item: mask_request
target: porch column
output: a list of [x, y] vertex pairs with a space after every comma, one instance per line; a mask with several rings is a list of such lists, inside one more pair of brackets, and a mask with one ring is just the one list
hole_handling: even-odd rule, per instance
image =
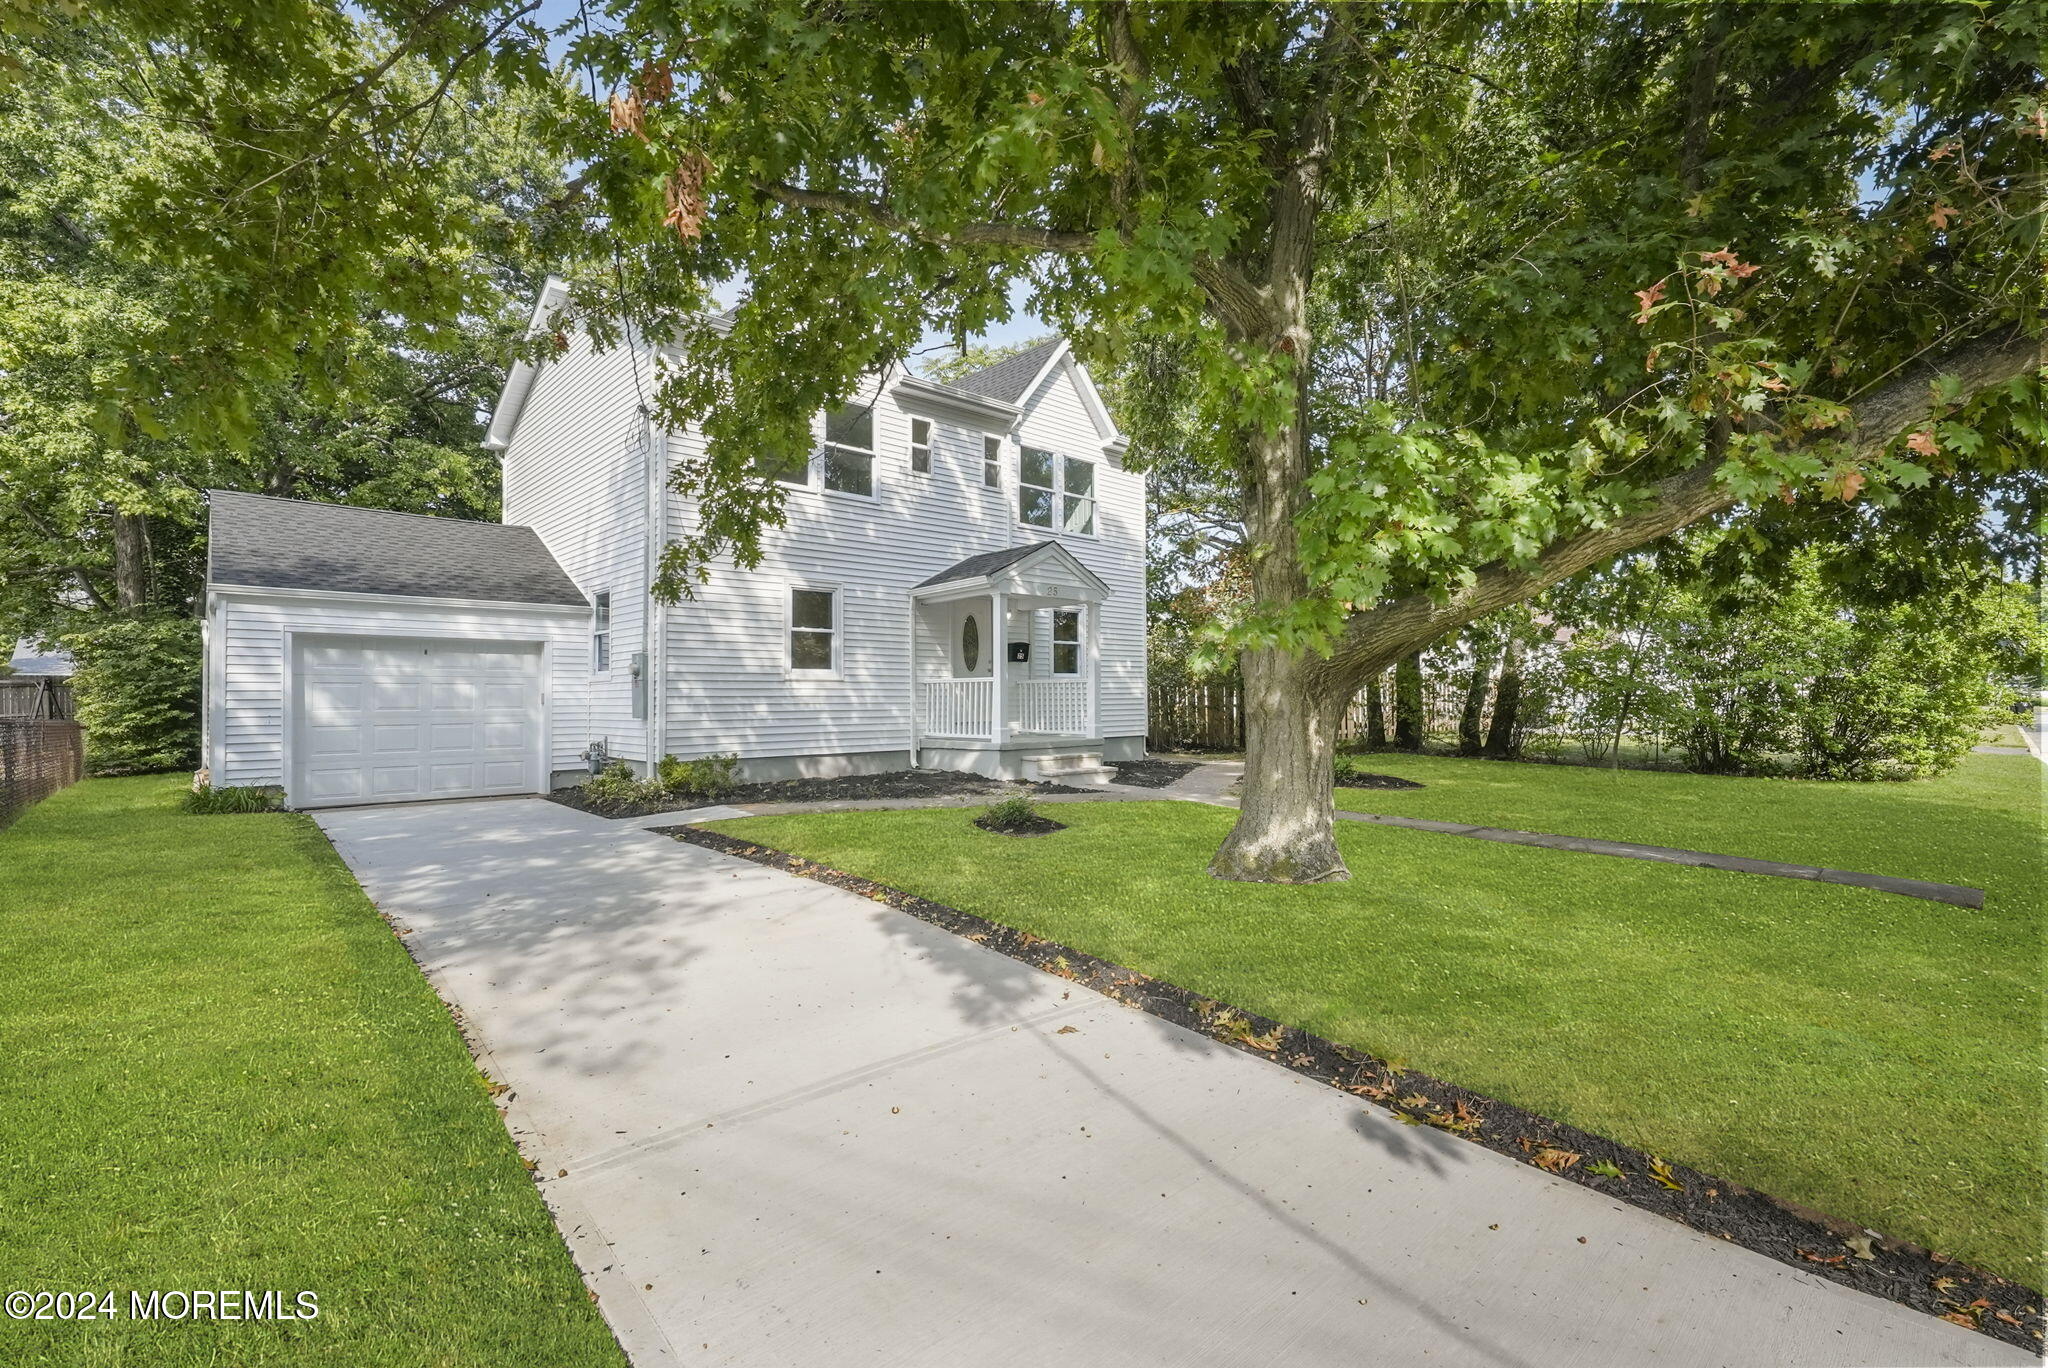
[[1101, 603], [1092, 601], [1080, 605], [1085, 625], [1084, 635], [1087, 683], [1087, 734], [1100, 740], [1101, 732], [1099, 721], [1099, 626]]
[[991, 741], [999, 746], [1006, 737], [1006, 671], [1008, 647], [1007, 616], [1007, 595], [1000, 591], [992, 593], [992, 677], [993, 698], [991, 712]]

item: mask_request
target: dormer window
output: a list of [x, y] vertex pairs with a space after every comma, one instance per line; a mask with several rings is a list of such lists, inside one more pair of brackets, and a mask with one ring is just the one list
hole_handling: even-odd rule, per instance
[[831, 411], [825, 416], [824, 487], [829, 490], [869, 497], [874, 494], [874, 415], [872, 405], [857, 405]]

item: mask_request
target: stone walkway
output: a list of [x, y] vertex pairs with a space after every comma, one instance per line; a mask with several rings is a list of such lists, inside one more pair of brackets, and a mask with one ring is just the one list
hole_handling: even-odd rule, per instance
[[[1499, 828], [1446, 821], [1339, 809], [1333, 814], [1340, 819], [1518, 845], [1851, 886], [1974, 909], [1983, 906], [1983, 890], [1965, 886], [1656, 845]], [[1042, 803], [1179, 800], [1235, 808], [1237, 800], [1228, 792], [1243, 778], [1242, 762], [1200, 762], [1196, 770], [1167, 786], [1155, 788], [1110, 783], [1082, 794], [1044, 794], [1036, 800]], [[693, 809], [633, 819], [633, 825], [644, 829], [737, 817], [822, 812], [981, 807], [990, 802], [986, 796], [954, 796], [937, 798], [850, 800], [816, 803], [771, 803]]]

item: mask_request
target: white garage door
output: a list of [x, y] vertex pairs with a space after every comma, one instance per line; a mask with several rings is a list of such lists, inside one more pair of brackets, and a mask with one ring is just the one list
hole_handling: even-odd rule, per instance
[[541, 702], [538, 648], [422, 639], [299, 640], [295, 649], [291, 802], [300, 807], [534, 792], [540, 789]]

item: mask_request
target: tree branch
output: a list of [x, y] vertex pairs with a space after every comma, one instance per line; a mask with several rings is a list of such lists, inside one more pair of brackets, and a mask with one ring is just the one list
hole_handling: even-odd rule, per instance
[[[1653, 484], [1642, 505], [1607, 526], [1576, 533], [1551, 544], [1526, 567], [1497, 563], [1481, 568], [1472, 584], [1441, 600], [1420, 592], [1351, 616], [1323, 672], [1326, 685], [1347, 695], [1368, 675], [1478, 617], [1525, 600], [1575, 574], [1732, 506], [1737, 500], [1718, 480], [1719, 455], [1711, 455], [1693, 466]], [[1966, 397], [2039, 370], [2043, 363], [2041, 342], [2011, 329], [1978, 339], [1914, 367], [1851, 406], [1850, 431], [1858, 459], [1871, 459], [1930, 413], [1930, 383], [1939, 375], [1956, 376]]]
[[938, 246], [999, 246], [1039, 252], [1081, 254], [1096, 243], [1093, 233], [998, 222], [972, 222], [946, 232], [936, 232], [893, 211], [879, 201], [848, 193], [811, 190], [771, 181], [753, 180], [756, 191], [786, 206], [859, 218]]

